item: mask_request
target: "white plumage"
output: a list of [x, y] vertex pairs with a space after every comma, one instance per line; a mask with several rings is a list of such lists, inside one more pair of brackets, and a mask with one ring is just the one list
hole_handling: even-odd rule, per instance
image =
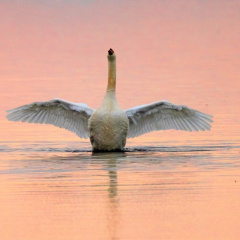
[[85, 139], [89, 137], [88, 122], [89, 117], [91, 116], [94, 110], [85, 104], [79, 103], [74, 103], [59, 99], [55, 99], [50, 101], [42, 102], [36, 102], [13, 109], [8, 111], [7, 119], [11, 121], [19, 121], [32, 123], [49, 124], [68, 130], [75, 133], [80, 137]]
[[116, 56], [111, 48], [108, 53], [108, 85], [105, 97], [101, 109], [95, 110], [82, 103], [74, 103], [59, 99], [56, 99], [44, 102], [36, 102], [13, 109], [8, 111], [7, 119], [11, 121], [19, 121], [32, 123], [51, 124], [58, 127], [66, 129], [76, 134], [82, 138], [90, 138], [93, 147], [93, 151], [114, 151], [123, 150], [126, 142], [126, 138], [133, 138], [152, 131], [173, 129], [177, 130], [194, 131], [201, 131], [210, 130], [212, 120], [212, 116], [187, 107], [182, 105], [175, 105], [165, 101], [156, 102], [151, 104], [138, 106], [124, 111], [120, 109], [117, 103], [115, 92], [116, 82]]
[[182, 105], [175, 105], [170, 103], [166, 101], [159, 101], [161, 102], [150, 103], [152, 104], [138, 106], [127, 110], [125, 112], [128, 117], [129, 121], [129, 129], [127, 137], [132, 138], [136, 137], [148, 132], [160, 130], [166, 130], [170, 129], [190, 131], [201, 131], [210, 130], [211, 126], [210, 124], [212, 121], [212, 116], [198, 111], [187, 107]]

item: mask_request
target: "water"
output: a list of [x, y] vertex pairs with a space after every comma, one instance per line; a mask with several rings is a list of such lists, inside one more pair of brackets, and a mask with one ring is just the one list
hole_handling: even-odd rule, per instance
[[[239, 220], [240, 216], [240, 76], [239, 60], [240, 24], [240, 1], [215, 0], [177, 1], [87, 1], [6, 1], [0, 1], [1, 35], [0, 50], [0, 240], [93, 240], [240, 240]], [[6, 110], [29, 103], [59, 98], [88, 104], [92, 108], [100, 107], [105, 93], [107, 78], [107, 51], [111, 47], [117, 55], [117, 97], [120, 108], [124, 109], [165, 99], [176, 104], [182, 104], [214, 116], [211, 131], [205, 132], [162, 131], [141, 136], [127, 141], [126, 152], [91, 154], [89, 143], [66, 131], [52, 126], [9, 122], [5, 118]]]
[[0, 223], [1, 229], [0, 235], [2, 239], [125, 239], [238, 239], [240, 232], [239, 228], [240, 208], [239, 202], [240, 196], [240, 146], [235, 143], [204, 145], [171, 145], [169, 141], [160, 147], [158, 142], [147, 143], [143, 146], [137, 146], [133, 141], [124, 153], [91, 153], [89, 144], [72, 142], [40, 142], [36, 143], [24, 142], [1, 142], [0, 149], [0, 165], [1, 187], [0, 209], [1, 215]]

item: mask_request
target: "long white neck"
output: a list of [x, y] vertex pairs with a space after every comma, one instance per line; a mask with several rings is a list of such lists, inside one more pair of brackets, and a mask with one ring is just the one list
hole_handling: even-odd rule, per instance
[[115, 93], [116, 85], [116, 56], [114, 52], [112, 55], [108, 55], [108, 82], [107, 91], [114, 91]]
[[116, 108], [116, 106], [118, 107], [115, 91], [116, 87], [116, 56], [114, 52], [111, 56], [109, 53], [108, 58], [108, 82], [107, 89], [103, 102], [103, 106], [111, 106], [111, 109], [114, 105]]

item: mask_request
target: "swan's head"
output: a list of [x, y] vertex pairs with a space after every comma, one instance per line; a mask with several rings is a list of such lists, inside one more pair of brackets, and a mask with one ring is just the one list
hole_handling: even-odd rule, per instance
[[113, 50], [113, 49], [110, 48], [108, 52], [108, 60], [110, 61], [114, 61], [116, 58], [116, 56]]
[[114, 53], [113, 49], [110, 48], [108, 52], [109, 55], [113, 55]]

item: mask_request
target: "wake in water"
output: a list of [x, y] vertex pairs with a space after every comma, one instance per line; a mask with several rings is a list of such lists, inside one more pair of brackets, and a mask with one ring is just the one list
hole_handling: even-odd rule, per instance
[[[207, 146], [176, 146], [172, 147], [164, 146], [139, 146], [126, 148], [121, 152], [132, 152], [130, 153], [139, 152], [160, 152], [158, 153], [165, 152], [195, 152], [216, 151], [229, 149], [236, 148], [240, 148], [240, 146], [224, 145], [219, 145], [221, 146], [215, 145], [209, 145]], [[39, 147], [43, 145], [41, 144], [34, 144], [34, 146], [30, 146], [26, 147], [26, 146], [13, 147], [10, 145], [5, 145], [0, 145], [0, 152], [60, 152], [81, 153], [92, 152], [92, 149], [90, 148], [85, 147], [80, 149], [71, 148], [67, 147]]]

